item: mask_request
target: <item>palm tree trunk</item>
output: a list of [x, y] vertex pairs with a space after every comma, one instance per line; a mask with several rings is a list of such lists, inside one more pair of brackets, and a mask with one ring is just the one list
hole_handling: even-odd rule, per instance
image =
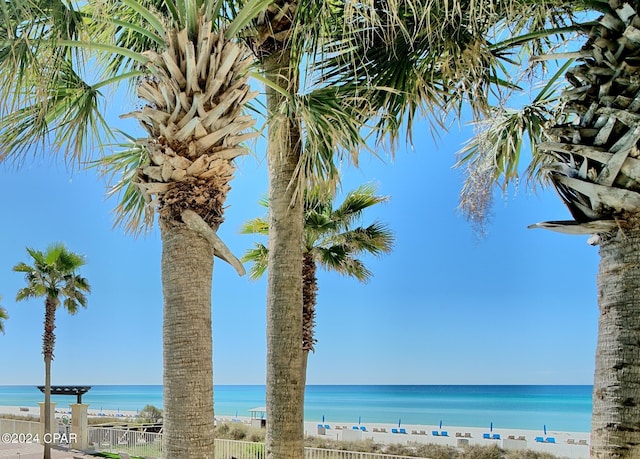
[[302, 275], [303, 281], [303, 350], [302, 381], [304, 386], [306, 387], [307, 370], [309, 353], [314, 350], [314, 345], [316, 341], [314, 337], [315, 327], [315, 310], [317, 302], [317, 289], [316, 265], [312, 253], [306, 252], [303, 258], [303, 271]]
[[44, 452], [43, 459], [51, 459], [51, 445], [50, 441], [51, 425], [51, 358], [45, 357], [45, 380], [44, 403], [44, 431], [45, 435], [42, 440], [44, 445]]
[[162, 256], [162, 278], [164, 302], [163, 345], [164, 377], [164, 414], [163, 459], [209, 459], [214, 457], [214, 436], [212, 338], [211, 315], [211, 289], [213, 266], [213, 250], [209, 242], [197, 233], [180, 224], [160, 222], [163, 247]]
[[601, 258], [598, 277], [599, 301], [600, 313], [593, 400], [592, 432], [591, 437], [591, 457], [595, 459], [630, 458], [640, 458], [640, 311], [636, 308], [640, 297], [640, 222], [636, 220], [632, 227], [619, 230], [615, 236], [601, 242], [600, 254]]
[[[267, 87], [267, 106], [273, 121], [269, 124], [268, 143], [269, 199], [270, 205], [267, 310], [267, 379], [266, 384], [267, 422], [266, 445], [268, 459], [303, 459], [304, 384], [302, 378], [302, 268], [303, 212], [302, 192], [293, 181], [300, 156], [300, 127], [294, 116], [282, 110], [286, 103], [285, 96]], [[279, 85], [292, 95], [297, 90], [298, 83], [295, 70], [290, 68], [290, 51], [286, 49], [270, 56], [265, 63], [267, 78]]]
[[44, 444], [44, 459], [51, 459], [51, 410], [51, 367], [55, 342], [55, 318], [56, 308], [58, 303], [56, 299], [47, 296], [45, 303], [45, 315], [43, 339], [43, 351], [45, 367], [44, 415], [45, 436], [42, 440]]

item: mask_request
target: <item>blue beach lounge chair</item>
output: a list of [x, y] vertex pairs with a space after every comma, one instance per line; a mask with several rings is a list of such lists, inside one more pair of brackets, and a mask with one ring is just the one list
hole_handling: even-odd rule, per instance
[[535, 437], [535, 441], [538, 442], [544, 442], [544, 438], [542, 437]]
[[434, 430], [433, 432], [432, 430], [432, 435], [434, 436], [438, 436], [440, 435], [438, 431]]
[[483, 439], [490, 439], [491, 437], [492, 436], [488, 433], [483, 433]]
[[501, 436], [500, 438], [500, 434], [493, 434], [492, 437], [492, 439], [499, 440], [500, 440]]
[[330, 429], [331, 428], [330, 425], [326, 424], [324, 426], [325, 429]]
[[398, 429], [396, 428], [392, 428], [391, 431], [394, 435], [395, 434], [399, 433]]
[[441, 436], [447, 437], [448, 436], [448, 432], [446, 431], [442, 431], [441, 434]]
[[407, 432], [405, 428], [400, 428], [399, 431], [399, 433], [403, 434], [407, 434]]
[[353, 427], [352, 425], [352, 430], [359, 430], [359, 427], [355, 425]]
[[547, 437], [546, 442], [549, 443], [556, 443], [556, 439], [553, 437]]
[[366, 432], [367, 430], [366, 426], [361, 426], [360, 429], [361, 431]]

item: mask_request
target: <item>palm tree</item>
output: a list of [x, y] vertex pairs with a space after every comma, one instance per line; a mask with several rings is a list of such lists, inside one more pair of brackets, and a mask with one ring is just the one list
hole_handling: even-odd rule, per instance
[[[8, 314], [6, 310], [6, 309], [1, 306], [0, 307], [0, 332], [4, 334], [5, 333], [4, 326], [4, 320], [8, 319]], [[0, 301], [2, 300], [2, 296], [0, 296]]]
[[547, 86], [543, 95], [521, 111], [497, 112], [485, 131], [468, 147], [465, 159], [471, 168], [462, 204], [472, 218], [482, 219], [491, 187], [500, 180], [507, 184], [516, 177], [520, 156], [517, 148], [526, 132], [536, 144], [528, 173], [537, 180], [553, 186], [571, 213], [572, 220], [543, 222], [530, 226], [572, 234], [592, 235], [588, 242], [600, 246], [600, 263], [598, 279], [599, 324], [594, 383], [591, 437], [591, 458], [634, 458], [640, 456], [640, 389], [637, 376], [640, 371], [640, 324], [638, 320], [640, 308], [640, 248], [640, 164], [638, 152], [640, 108], [637, 68], [640, 57], [640, 39], [637, 34], [638, 1], [608, 1], [590, 5], [601, 9], [602, 14], [592, 25], [580, 50], [563, 56], [577, 59], [579, 64], [560, 68], [568, 83], [558, 98]]
[[[371, 185], [364, 185], [347, 194], [341, 205], [334, 209], [332, 194], [318, 185], [312, 190], [306, 190], [304, 194], [304, 228], [302, 282], [303, 302], [303, 381], [306, 381], [307, 364], [309, 352], [314, 350], [315, 340], [314, 333], [318, 287], [316, 273], [318, 265], [329, 271], [334, 271], [357, 279], [362, 282], [369, 280], [372, 274], [358, 257], [366, 253], [377, 255], [390, 252], [393, 245], [393, 234], [386, 226], [377, 221], [365, 227], [355, 226], [365, 210], [376, 204], [385, 202], [389, 199], [375, 194], [375, 187]], [[254, 248], [248, 250], [242, 259], [243, 262], [251, 262], [250, 277], [256, 279], [262, 276], [268, 267], [268, 249], [263, 243], [255, 243]], [[244, 234], [258, 234], [267, 236], [269, 229], [267, 219], [257, 218], [246, 223], [240, 231]]]
[[[27, 286], [19, 290], [16, 296], [17, 302], [33, 298], [45, 298], [45, 313], [43, 343], [43, 353], [45, 365], [45, 406], [43, 415], [45, 420], [45, 433], [51, 433], [51, 364], [54, 357], [55, 333], [55, 316], [57, 308], [62, 305], [65, 310], [73, 315], [77, 312], [79, 306], [86, 307], [87, 300], [85, 294], [90, 292], [90, 286], [86, 279], [77, 274], [77, 270], [85, 264], [83, 257], [70, 251], [61, 243], [50, 245], [45, 252], [30, 248], [26, 249], [31, 258], [32, 265], [22, 262], [13, 267], [13, 271], [23, 273]], [[51, 459], [51, 443], [44, 441], [44, 459]]]
[[0, 160], [10, 152], [12, 159], [22, 159], [25, 153], [39, 146], [65, 151], [69, 160], [79, 162], [95, 146], [111, 143], [115, 133], [103, 118], [102, 91], [128, 82], [132, 104], [140, 97], [143, 106], [127, 116], [138, 120], [149, 136], [145, 140], [129, 136], [122, 142], [122, 151], [103, 159], [107, 173], [114, 172], [124, 180], [115, 186], [122, 196], [117, 218], [132, 232], [139, 232], [158, 215], [162, 244], [162, 277], [164, 300], [163, 344], [164, 348], [164, 456], [170, 458], [212, 458], [214, 421], [211, 319], [211, 284], [214, 255], [233, 264], [242, 275], [243, 267], [215, 233], [223, 219], [224, 205], [234, 170], [233, 159], [247, 153], [241, 143], [256, 136], [256, 132], [245, 133], [254, 123], [253, 118], [244, 114], [244, 106], [256, 95], [249, 90], [247, 70], [253, 59], [245, 45], [232, 37], [269, 1], [253, 0], [242, 2], [242, 11], [233, 2], [225, 3], [214, 0], [83, 2], [76, 10], [70, 2], [9, 2], [0, 9], [2, 15], [0, 72], [5, 110], [0, 122]]

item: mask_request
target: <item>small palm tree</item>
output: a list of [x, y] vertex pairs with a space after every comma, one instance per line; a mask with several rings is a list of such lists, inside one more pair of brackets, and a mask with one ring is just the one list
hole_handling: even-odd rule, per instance
[[[79, 306], [86, 307], [87, 300], [84, 292], [90, 292], [90, 287], [86, 279], [80, 276], [75, 272], [84, 264], [84, 260], [81, 256], [69, 251], [62, 243], [50, 245], [44, 253], [30, 248], [26, 249], [33, 261], [33, 265], [21, 262], [13, 267], [14, 271], [24, 273], [27, 286], [19, 290], [16, 297], [17, 302], [32, 298], [45, 298], [45, 315], [43, 341], [43, 352], [45, 364], [45, 410], [44, 414], [45, 424], [45, 433], [51, 433], [50, 417], [51, 409], [50, 405], [51, 389], [51, 365], [54, 355], [55, 333], [54, 335], [56, 309], [61, 305], [72, 315], [76, 313]], [[51, 447], [50, 443], [45, 442], [44, 459], [51, 459]]]
[[[314, 351], [314, 345], [317, 341], [314, 336], [314, 330], [318, 289], [316, 271], [318, 265], [329, 271], [334, 271], [357, 279], [362, 282], [368, 281], [373, 274], [358, 257], [366, 253], [377, 255], [391, 252], [394, 240], [393, 233], [387, 226], [377, 221], [365, 227], [361, 226], [353, 227], [366, 209], [374, 205], [388, 201], [387, 197], [375, 195], [375, 186], [366, 184], [349, 193], [339, 207], [333, 208], [333, 194], [317, 186], [311, 190], [305, 192], [304, 205], [305, 210], [302, 278], [303, 304], [303, 380], [306, 380], [306, 370], [309, 351]], [[268, 266], [268, 249], [263, 243], [256, 243], [254, 247], [246, 252], [242, 261], [253, 263], [250, 272], [251, 278], [256, 279], [264, 274]], [[256, 218], [246, 223], [240, 231], [244, 234], [255, 234], [268, 235], [268, 220], [264, 218]], [[263, 200], [262, 205], [268, 206], [268, 202]]]
[[[8, 314], [6, 310], [1, 305], [0, 307], [0, 332], [4, 334], [5, 330], [4, 329], [4, 320], [8, 319]], [[2, 300], [2, 296], [0, 296], [0, 301]]]

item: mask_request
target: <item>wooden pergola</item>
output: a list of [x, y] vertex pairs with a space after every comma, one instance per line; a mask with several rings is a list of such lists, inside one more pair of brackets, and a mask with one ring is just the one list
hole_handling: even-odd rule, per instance
[[[77, 403], [80, 404], [82, 403], [82, 395], [89, 391], [92, 386], [51, 386], [51, 395], [75, 395], [77, 398]], [[36, 386], [43, 394], [45, 390], [45, 386]]]

